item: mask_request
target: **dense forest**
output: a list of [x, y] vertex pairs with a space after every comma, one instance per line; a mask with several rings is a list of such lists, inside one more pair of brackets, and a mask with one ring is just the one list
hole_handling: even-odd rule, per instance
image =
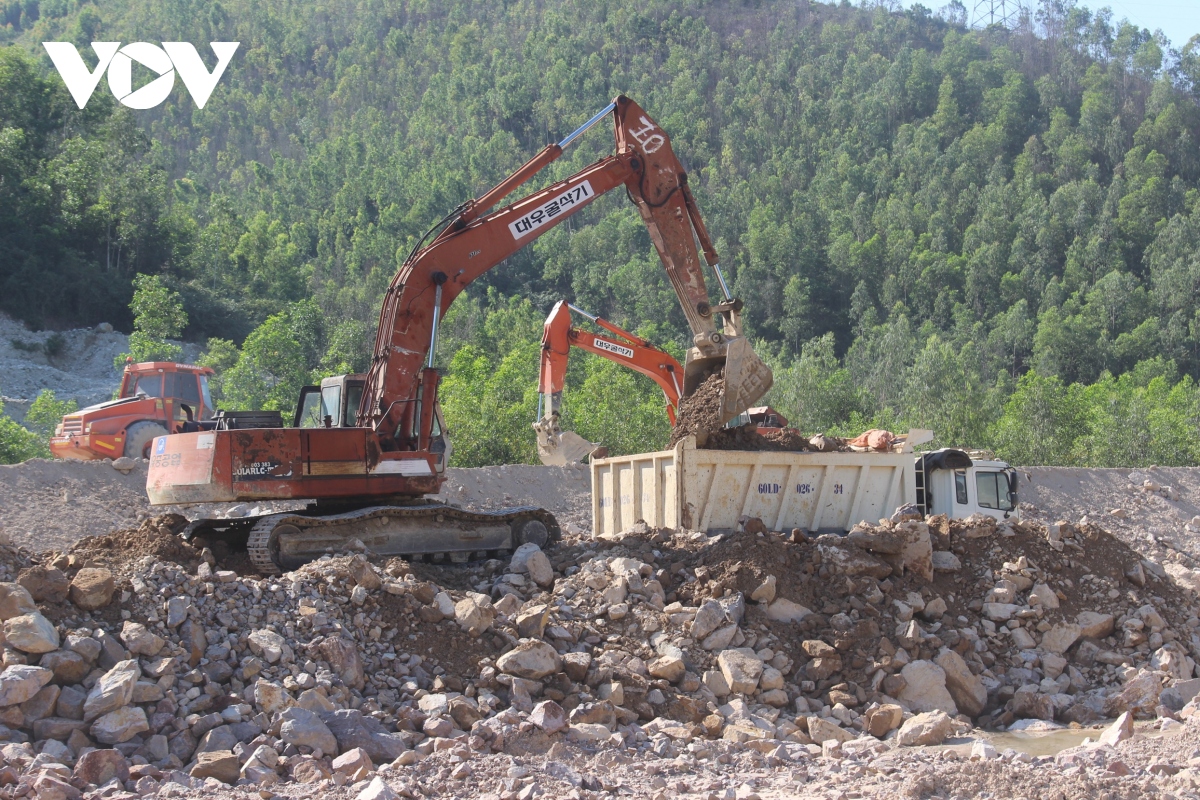
[[[1163, 38], [1064, 0], [1046, 0], [1015, 30], [967, 31], [952, 13], [768, 0], [608, 0], [486, 3], [467, 0], [108, 1], [0, 0], [0, 308], [38, 327], [110, 322], [129, 331], [135, 275], [160, 275], [186, 309], [186, 338], [209, 342], [207, 361], [221, 368], [225, 404], [289, 408], [298, 386], [312, 376], [365, 367], [382, 290], [425, 229], [624, 92], [642, 104], [670, 134], [748, 317], [750, 333], [777, 373], [769, 401], [805, 431], [855, 432], [871, 426], [934, 428], [939, 443], [990, 446], [1017, 463], [1200, 464], [1200, 37], [1175, 52]], [[636, 211], [614, 192], [488, 274], [451, 311], [438, 357], [458, 465], [533, 460], [538, 339], [542, 316], [562, 297], [682, 353], [687, 328]], [[91, 41], [191, 41], [212, 67], [211, 40], [243, 43], [206, 107], [198, 110], [180, 83], [160, 109], [136, 112], [117, 105], [102, 85], [84, 111], [76, 109], [39, 42], [72, 40], [89, 59]], [[661, 396], [649, 381], [582, 354], [573, 359], [565, 401], [568, 426], [620, 453], [657, 448], [669, 434]], [[563, 178], [611, 150], [611, 137], [596, 128], [538, 180]]]

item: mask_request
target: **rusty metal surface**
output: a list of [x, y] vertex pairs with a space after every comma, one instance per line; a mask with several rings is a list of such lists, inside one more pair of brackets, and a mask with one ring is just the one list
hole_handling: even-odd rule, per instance
[[[388, 453], [382, 457], [370, 445], [371, 432], [364, 429], [311, 429], [277, 428], [191, 433], [160, 437], [155, 441], [147, 481], [147, 491], [152, 505], [285, 499], [381, 497], [437, 494], [443, 479], [435, 473], [430, 455], [422, 453]], [[326, 456], [339, 455], [343, 458], [311, 459], [313, 453]], [[357, 458], [345, 458], [349, 454], [359, 454]]]

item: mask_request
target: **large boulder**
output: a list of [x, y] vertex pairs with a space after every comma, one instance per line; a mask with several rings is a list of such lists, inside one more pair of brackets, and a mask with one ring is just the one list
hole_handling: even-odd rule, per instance
[[126, 620], [123, 625], [120, 638], [131, 654], [151, 657], [157, 655], [165, 645], [165, 640], [148, 630], [145, 625]]
[[70, 601], [78, 607], [84, 610], [97, 610], [110, 604], [114, 595], [116, 586], [113, 574], [106, 568], [86, 567], [79, 570], [71, 582], [68, 594]]
[[699, 607], [692, 622], [690, 633], [693, 639], [700, 641], [704, 639], [719, 628], [726, 624], [726, 613], [724, 607], [715, 600], [708, 600]]
[[277, 663], [286, 655], [292, 656], [292, 650], [282, 635], [270, 629], [260, 629], [251, 633], [247, 639], [247, 643], [252, 653], [269, 664]]
[[317, 714], [299, 707], [290, 707], [281, 714], [282, 724], [279, 737], [284, 741], [298, 747], [305, 746], [319, 749], [327, 755], [336, 755], [338, 751], [337, 739]]
[[908, 664], [900, 671], [906, 685], [897, 698], [915, 712], [942, 711], [953, 716], [958, 713], [958, 708], [946, 685], [946, 674], [943, 668], [931, 661], [919, 660]]
[[757, 657], [751, 649], [731, 649], [722, 651], [718, 656], [718, 665], [731, 691], [735, 693], [751, 695], [756, 689], [764, 667], [762, 660]]
[[58, 685], [69, 686], [81, 683], [90, 670], [90, 663], [80, 654], [70, 649], [54, 650], [41, 656], [39, 665], [53, 672], [53, 681]]
[[74, 767], [73, 775], [84, 783], [98, 786], [107, 783], [115, 778], [123, 783], [129, 780], [130, 774], [128, 761], [120, 752], [114, 749], [94, 749], [80, 756]]
[[513, 573], [526, 574], [539, 586], [544, 588], [554, 584], [554, 571], [549, 559], [536, 543], [526, 543], [521, 545], [515, 550], [511, 559], [509, 568]]
[[0, 621], [5, 621], [14, 617], [37, 612], [37, 607], [28, 590], [18, 583], [6, 582], [0, 582]]
[[958, 711], [972, 717], [977, 717], [982, 713], [987, 703], [987, 691], [980, 677], [972, 673], [963, 658], [957, 652], [943, 647], [936, 659], [937, 665], [941, 667], [945, 674], [945, 685], [953, 699]]
[[240, 766], [237, 755], [228, 750], [219, 750], [199, 754], [195, 764], [188, 774], [193, 778], [199, 779], [212, 778], [227, 784], [235, 784], [240, 776]]
[[37, 654], [47, 653], [59, 649], [60, 639], [55, 625], [40, 613], [34, 612], [13, 617], [4, 622], [3, 629], [6, 642], [9, 646], [26, 653]]
[[1041, 647], [1046, 652], [1062, 655], [1081, 637], [1082, 627], [1075, 623], [1060, 623], [1055, 625], [1042, 636]]
[[93, 722], [90, 732], [93, 739], [106, 744], [118, 744], [128, 741], [138, 734], [149, 730], [148, 720], [143, 709], [136, 706], [125, 706], [100, 717]]
[[897, 573], [912, 573], [925, 582], [932, 582], [934, 574], [932, 542], [928, 525], [922, 521], [908, 520], [898, 524], [894, 530], [902, 539], [903, 545], [901, 552], [897, 555], [886, 558], [899, 566]]
[[347, 709], [321, 714], [322, 720], [336, 739], [339, 750], [344, 752], [357, 748], [361, 749], [376, 763], [390, 763], [408, 749], [404, 739], [400, 734], [390, 732], [375, 718], [363, 715], [359, 710]]
[[542, 641], [525, 641], [520, 643], [512, 650], [502, 655], [497, 661], [496, 667], [503, 673], [531, 680], [539, 680], [562, 669], [561, 657], [551, 645]]
[[799, 604], [785, 598], [776, 598], [766, 607], [765, 614], [767, 618], [775, 621], [793, 623], [799, 622], [812, 614], [811, 610]]
[[1103, 711], [1107, 716], [1114, 717], [1127, 711], [1136, 714], [1152, 715], [1159, 702], [1162, 691], [1162, 681], [1160, 675], [1150, 670], [1141, 670], [1127, 681], [1120, 691], [1106, 698]]
[[849, 576], [866, 576], [882, 580], [890, 576], [893, 571], [892, 565], [881, 558], [844, 543], [841, 537], [827, 534], [818, 537], [817, 546], [823, 564], [838, 574]]
[[1111, 614], [1092, 611], [1079, 612], [1075, 620], [1080, 627], [1080, 636], [1085, 638], [1102, 639], [1112, 634], [1115, 626], [1115, 617]]
[[132, 701], [133, 691], [141, 672], [136, 660], [126, 660], [118, 663], [97, 681], [89, 692], [84, 705], [84, 719], [89, 722], [105, 714], [127, 705]]
[[831, 720], [815, 716], [807, 717], [808, 734], [814, 743], [819, 744], [831, 740], [844, 743], [856, 738], [855, 732], [842, 728]]
[[455, 605], [455, 618], [458, 624], [472, 637], [477, 637], [490, 628], [496, 614], [495, 609], [488, 596], [477, 593], [471, 592]]
[[900, 728], [896, 735], [896, 743], [902, 746], [935, 745], [941, 744], [951, 733], [953, 726], [953, 720], [943, 711], [937, 710], [918, 714], [906, 721]]
[[559, 704], [551, 700], [539, 702], [530, 714], [529, 720], [548, 735], [566, 729], [568, 725], [567, 714]]
[[365, 676], [357, 645], [339, 636], [331, 636], [322, 641], [317, 648], [319, 655], [328, 663], [335, 674], [339, 676], [346, 685], [353, 689], [362, 689], [365, 685]]
[[67, 598], [70, 581], [62, 571], [56, 568], [37, 565], [21, 571], [18, 577], [18, 583], [26, 589], [35, 602], [63, 603]]
[[0, 675], [0, 707], [6, 707], [25, 702], [33, 697], [45, 686], [49, 683], [53, 676], [53, 671], [42, 667], [23, 665], [13, 665], [6, 668]]

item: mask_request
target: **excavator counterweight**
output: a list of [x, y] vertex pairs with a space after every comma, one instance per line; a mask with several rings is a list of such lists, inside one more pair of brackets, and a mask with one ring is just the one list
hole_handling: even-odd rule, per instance
[[[551, 145], [479, 198], [463, 204], [433, 229], [402, 265], [384, 295], [371, 366], [365, 376], [341, 376], [307, 388], [292, 428], [284, 428], [279, 412], [225, 412], [196, 432], [159, 437], [154, 442], [147, 487], [152, 504], [301, 499], [313, 501], [301, 511], [240, 520], [197, 520], [188, 527], [190, 535], [248, 541], [251, 559], [264, 574], [280, 571], [336, 545], [357, 539], [376, 552], [416, 556], [497, 553], [527, 542], [550, 543], [559, 531], [551, 514], [537, 509], [510, 509], [484, 515], [429, 502], [424, 496], [439, 492], [451, 447], [438, 402], [439, 371], [434, 367], [439, 322], [454, 299], [475, 280], [606, 192], [624, 188], [640, 212], [691, 327], [693, 346], [688, 354], [684, 394], [695, 384], [694, 375], [726, 369], [726, 397], [721, 414], [730, 417], [749, 406], [770, 387], [771, 371], [755, 356], [741, 335], [740, 302], [729, 298], [711, 243], [667, 134], [635, 103], [623, 95], [561, 142]], [[611, 113], [617, 150], [571, 176], [493, 211], [495, 207], [559, 156], [576, 137]], [[696, 241], [722, 285], [723, 302], [711, 306]], [[347, 401], [351, 394], [359, 400], [355, 414]]]

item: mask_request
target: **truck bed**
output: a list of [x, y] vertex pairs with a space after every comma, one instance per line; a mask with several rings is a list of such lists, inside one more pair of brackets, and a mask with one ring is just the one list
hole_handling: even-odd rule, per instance
[[735, 529], [742, 517], [758, 517], [770, 530], [847, 531], [860, 521], [876, 521], [916, 498], [914, 457], [912, 453], [814, 453], [707, 450], [697, 449], [691, 436], [671, 450], [594, 460], [591, 465], [594, 534], [615, 534], [641, 519], [653, 526], [717, 532]]

